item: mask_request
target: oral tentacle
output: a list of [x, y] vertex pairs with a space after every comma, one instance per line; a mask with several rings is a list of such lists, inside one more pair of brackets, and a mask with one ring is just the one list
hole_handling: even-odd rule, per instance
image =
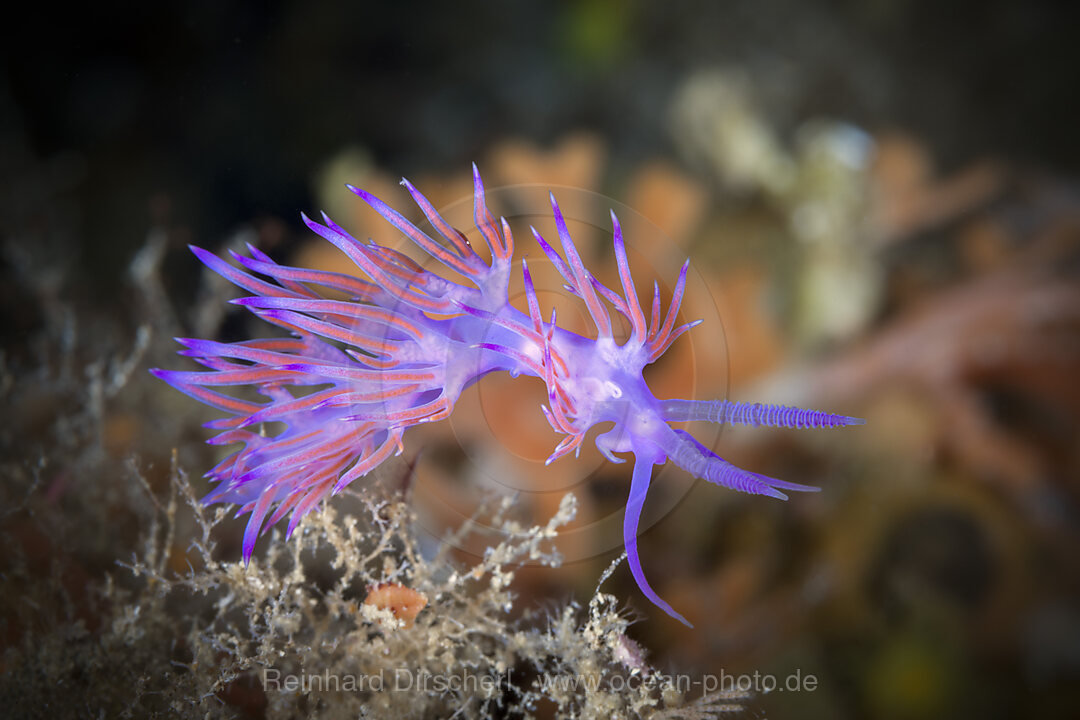
[[819, 488], [780, 480], [739, 468], [717, 455], [683, 430], [671, 428], [665, 424], [653, 437], [670, 460], [693, 476], [724, 487], [752, 494], [766, 495], [786, 501], [787, 496], [782, 490], [801, 492], [818, 492]]
[[656, 593], [648, 582], [641, 564], [638, 549], [638, 530], [640, 518], [650, 483], [654, 462], [645, 455], [639, 455], [635, 461], [632, 475], [630, 491], [625, 508], [623, 532], [624, 544], [631, 573], [643, 595], [670, 616], [689, 627], [694, 626]]

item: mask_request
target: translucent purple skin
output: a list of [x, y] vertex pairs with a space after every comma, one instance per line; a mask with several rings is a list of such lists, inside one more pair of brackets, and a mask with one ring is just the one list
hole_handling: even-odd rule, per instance
[[[741, 491], [786, 499], [784, 492], [818, 490], [736, 468], [669, 422], [691, 420], [802, 428], [863, 424], [861, 419], [801, 409], [724, 401], [658, 400], [643, 380], [642, 371], [695, 323], [674, 326], [685, 288], [688, 261], [682, 267], [668, 311], [662, 316], [658, 285], [654, 282], [650, 317], [647, 322], [629, 271], [621, 228], [613, 212], [614, 250], [621, 278], [621, 293], [603, 286], [585, 270], [554, 197], [550, 199], [563, 252], [561, 256], [533, 229], [534, 238], [566, 281], [566, 288], [585, 302], [598, 336], [590, 339], [558, 327], [554, 312], [544, 321], [526, 261], [521, 261], [528, 313], [509, 304], [507, 288], [512, 267], [513, 239], [505, 218], [497, 222], [486, 206], [483, 183], [474, 165], [474, 222], [492, 257], [490, 265], [475, 253], [462, 233], [451, 227], [408, 181], [402, 181], [439, 236], [434, 240], [374, 196], [349, 185], [350, 189], [435, 260], [466, 278], [471, 286], [459, 284], [427, 270], [395, 250], [353, 238], [324, 215], [321, 224], [303, 216], [306, 225], [345, 253], [367, 278], [279, 265], [250, 245], [250, 257], [232, 253], [240, 269], [195, 246], [191, 250], [210, 268], [251, 294], [233, 301], [266, 321], [290, 331], [293, 337], [228, 343], [178, 338], [185, 354], [208, 369], [199, 373], [152, 369], [158, 378], [229, 415], [206, 425], [221, 432], [208, 443], [244, 445], [207, 474], [217, 485], [204, 502], [236, 502], [250, 516], [243, 540], [243, 559], [249, 560], [259, 533], [291, 513], [287, 533], [317, 504], [403, 450], [402, 437], [408, 427], [447, 418], [463, 389], [492, 371], [539, 376], [548, 386], [548, 404], [540, 408], [554, 430], [565, 435], [546, 462], [578, 450], [592, 425], [613, 424], [594, 443], [611, 462], [625, 462], [614, 453], [633, 453], [635, 462], [624, 522], [624, 541], [632, 574], [645, 596], [671, 616], [689, 625], [647, 582], [637, 553], [637, 530], [653, 467], [669, 460], [698, 478]], [[615, 341], [605, 301], [628, 320], [632, 334], [622, 345]], [[217, 386], [253, 386], [267, 401], [256, 402], [225, 394]], [[261, 422], [284, 423], [285, 430], [271, 437], [258, 432]], [[328, 300], [325, 289], [350, 300]]]

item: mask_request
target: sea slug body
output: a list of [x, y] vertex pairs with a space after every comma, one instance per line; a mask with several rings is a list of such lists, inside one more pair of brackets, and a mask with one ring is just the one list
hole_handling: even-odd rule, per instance
[[[544, 318], [527, 262], [521, 261], [527, 312], [511, 306], [507, 293], [515, 247], [509, 224], [488, 211], [482, 180], [474, 165], [474, 223], [491, 255], [488, 263], [407, 180], [402, 182], [434, 229], [435, 240], [377, 198], [360, 189], [347, 186], [430, 257], [467, 280], [468, 285], [449, 280], [393, 249], [353, 238], [324, 214], [320, 223], [304, 216], [307, 226], [341, 250], [362, 271], [363, 277], [284, 266], [250, 245], [248, 255], [231, 253], [239, 268], [200, 248], [191, 248], [203, 263], [250, 294], [232, 301], [292, 336], [230, 343], [178, 338], [185, 354], [206, 368], [202, 371], [151, 370], [174, 387], [228, 414], [207, 424], [220, 432], [209, 443], [244, 445], [207, 474], [216, 485], [204, 502], [233, 502], [250, 515], [243, 541], [243, 557], [249, 560], [259, 533], [289, 515], [288, 534], [319, 502], [403, 451], [404, 432], [413, 425], [448, 418], [463, 389], [491, 371], [538, 376], [546, 383], [548, 402], [540, 409], [554, 430], [565, 436], [548, 459], [548, 463], [578, 450], [593, 425], [612, 424], [594, 443], [611, 462], [625, 462], [616, 453], [633, 453], [634, 465], [624, 519], [624, 542], [632, 574], [645, 597], [676, 619], [688, 624], [647, 582], [637, 553], [637, 529], [654, 466], [670, 461], [696, 477], [737, 490], [785, 499], [784, 492], [817, 490], [736, 468], [670, 422], [693, 420], [795, 428], [836, 427], [863, 423], [857, 418], [783, 406], [655, 398], [641, 372], [696, 322], [675, 326], [684, 293], [689, 261], [683, 265], [665, 314], [656, 282], [647, 319], [632, 279], [619, 222], [612, 212], [613, 244], [621, 285], [617, 291], [602, 284], [585, 269], [554, 196], [550, 201], [562, 251], [561, 255], [533, 228], [533, 237], [566, 282], [566, 288], [584, 302], [597, 334], [591, 339], [559, 327], [554, 313]], [[632, 331], [624, 342], [615, 340], [608, 305], [625, 317]], [[224, 386], [252, 386], [266, 399], [261, 402], [237, 398], [218, 389]], [[262, 422], [282, 423], [285, 429], [270, 437], [257, 431]]]

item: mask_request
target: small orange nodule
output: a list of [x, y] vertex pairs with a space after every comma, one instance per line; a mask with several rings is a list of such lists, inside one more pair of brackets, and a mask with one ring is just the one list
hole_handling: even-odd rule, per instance
[[381, 609], [390, 610], [394, 617], [402, 621], [405, 627], [411, 627], [415, 619], [427, 604], [428, 600], [424, 594], [398, 583], [382, 583], [371, 588], [363, 603]]

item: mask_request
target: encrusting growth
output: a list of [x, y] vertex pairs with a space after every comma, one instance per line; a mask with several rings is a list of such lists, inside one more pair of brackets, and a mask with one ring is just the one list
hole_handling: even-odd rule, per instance
[[[624, 541], [633, 577], [647, 598], [677, 620], [690, 624], [653, 591], [646, 579], [637, 552], [637, 529], [654, 466], [670, 461], [699, 478], [740, 491], [786, 499], [784, 492], [817, 490], [737, 468], [669, 422], [695, 420], [797, 428], [836, 427], [863, 423], [861, 419], [796, 408], [719, 401], [659, 400], [648, 389], [641, 372], [696, 322], [675, 326], [685, 288], [689, 260], [682, 267], [666, 313], [662, 313], [659, 286], [654, 281], [649, 318], [639, 302], [617, 217], [611, 216], [621, 288], [616, 291], [602, 284], [584, 267], [554, 196], [550, 201], [563, 254], [559, 254], [534, 228], [531, 234], [566, 282], [566, 288], [584, 302], [597, 332], [591, 339], [559, 327], [554, 312], [545, 320], [527, 263], [521, 260], [527, 307], [525, 313], [510, 305], [507, 292], [515, 247], [509, 224], [488, 211], [482, 180], [474, 165], [474, 223], [490, 252], [490, 264], [475, 252], [464, 234], [451, 226], [407, 180], [402, 182], [440, 238], [435, 240], [377, 198], [360, 189], [347, 186], [434, 260], [465, 278], [469, 285], [453, 282], [392, 249], [353, 238], [324, 214], [320, 223], [304, 216], [304, 223], [350, 258], [366, 277], [283, 266], [250, 245], [249, 256], [231, 253], [239, 268], [200, 248], [191, 248], [203, 263], [250, 294], [232, 301], [293, 336], [229, 343], [179, 338], [186, 354], [208, 369], [197, 373], [154, 369], [153, 374], [195, 398], [229, 414], [207, 425], [222, 432], [207, 442], [244, 445], [207, 474], [217, 485], [204, 502], [234, 502], [249, 516], [242, 552], [249, 559], [259, 533], [291, 513], [287, 533], [319, 502], [403, 451], [403, 435], [410, 426], [447, 418], [464, 388], [491, 371], [538, 376], [547, 385], [548, 403], [540, 408], [553, 429], [564, 436], [547, 462], [578, 451], [589, 429], [602, 422], [614, 425], [594, 441], [605, 458], [620, 464], [618, 453], [632, 453], [635, 459], [624, 523]], [[630, 338], [616, 342], [606, 302], [630, 322]], [[266, 401], [241, 400], [216, 388], [240, 385], [254, 387]], [[283, 423], [285, 429], [271, 437], [252, 427], [265, 422]], [[328, 300], [325, 290], [350, 300]]]

